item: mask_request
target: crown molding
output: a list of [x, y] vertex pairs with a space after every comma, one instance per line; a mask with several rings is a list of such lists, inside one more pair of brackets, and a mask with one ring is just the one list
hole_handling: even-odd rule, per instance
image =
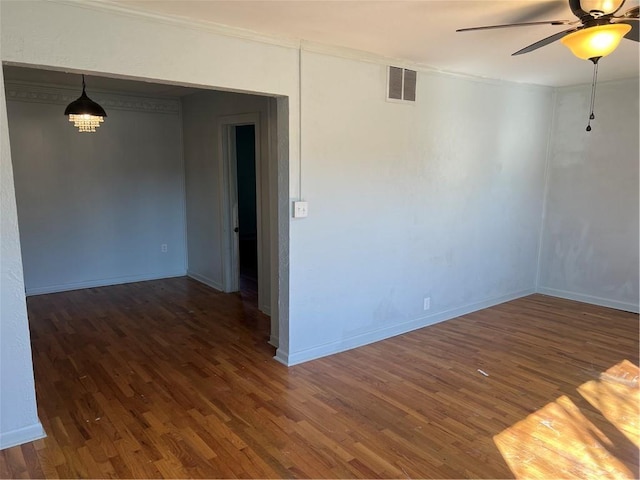
[[300, 49], [304, 52], [313, 53], [351, 60], [388, 66], [395, 66], [417, 71], [425, 74], [455, 78], [486, 84], [505, 86], [515, 86], [533, 89], [534, 90], [548, 90], [554, 87], [550, 86], [517, 82], [455, 72], [445, 70], [426, 64], [405, 59], [393, 57], [389, 57], [378, 54], [365, 51], [338, 46], [334, 46], [305, 40], [300, 40]]
[[417, 63], [404, 59], [387, 57], [371, 52], [283, 36], [261, 33], [247, 29], [172, 15], [159, 14], [131, 6], [126, 6], [107, 0], [78, 2], [77, 0], [48, 0], [53, 3], [126, 16], [192, 29], [203, 30], [223, 36], [248, 40], [284, 47], [329, 55], [341, 58], [350, 59], [371, 63], [384, 64], [391, 62], [396, 65], [417, 70], [446, 73], [428, 65]]
[[176, 16], [153, 13], [133, 6], [124, 6], [114, 3], [109, 0], [92, 1], [62, 0], [49, 0], [50, 2], [65, 5], [133, 17], [140, 18], [160, 23], [198, 30], [204, 30], [215, 34], [259, 42], [277, 46], [297, 49], [300, 45], [300, 40], [288, 37], [261, 33], [252, 30], [205, 21]]
[[130, 6], [124, 6], [114, 3], [110, 0], [91, 1], [63, 0], [48, 0], [54, 3], [137, 18], [158, 23], [179, 26], [190, 29], [204, 31], [223, 36], [241, 39], [314, 53], [363, 62], [385, 65], [392, 65], [422, 72], [427, 74], [447, 76], [482, 83], [505, 86], [516, 86], [528, 88], [535, 90], [547, 90], [554, 87], [543, 85], [499, 79], [445, 70], [434, 66], [401, 58], [388, 57], [380, 54], [356, 49], [271, 34], [260, 33], [247, 29], [193, 19], [176, 16], [152, 13], [145, 10]]
[[[608, 80], [598, 80], [597, 84], [600, 86], [612, 85], [623, 84], [634, 82], [636, 83], [640, 82], [640, 76], [631, 76], [623, 78]], [[574, 90], [576, 91], [584, 89], [586, 87], [591, 87], [591, 83], [585, 83], [555, 87], [557, 91], [570, 91]]]
[[[116, 110], [139, 111], [150, 113], [167, 114], [180, 114], [180, 101], [176, 98], [158, 98], [116, 93], [99, 90], [91, 90], [91, 98], [107, 110]], [[5, 82], [6, 101], [18, 101], [32, 103], [39, 103], [65, 105], [77, 99], [81, 93], [79, 89], [65, 88], [57, 86], [24, 82]]]

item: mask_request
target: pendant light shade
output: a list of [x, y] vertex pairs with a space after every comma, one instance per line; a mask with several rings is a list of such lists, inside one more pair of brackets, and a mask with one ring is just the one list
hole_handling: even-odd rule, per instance
[[64, 114], [69, 117], [69, 121], [74, 123], [74, 126], [78, 128], [80, 133], [89, 132], [95, 132], [107, 115], [104, 109], [97, 103], [93, 101], [86, 95], [85, 88], [85, 82], [84, 75], [82, 75], [82, 85], [83, 87], [81, 96], [66, 107]]
[[562, 38], [561, 42], [570, 49], [573, 54], [578, 58], [586, 60], [603, 57], [612, 53], [617, 47], [624, 36], [631, 30], [631, 26], [625, 23], [617, 23], [595, 26], [581, 29]]

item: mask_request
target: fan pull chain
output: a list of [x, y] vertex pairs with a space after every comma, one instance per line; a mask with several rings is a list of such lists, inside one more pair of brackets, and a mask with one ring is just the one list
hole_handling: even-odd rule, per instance
[[595, 99], [596, 93], [596, 89], [598, 69], [598, 62], [601, 57], [595, 57], [590, 59], [594, 64], [594, 71], [592, 83], [592, 88], [590, 106], [590, 112], [588, 124], [585, 131], [590, 132], [592, 129], [590, 124], [591, 120], [595, 119], [594, 110]]

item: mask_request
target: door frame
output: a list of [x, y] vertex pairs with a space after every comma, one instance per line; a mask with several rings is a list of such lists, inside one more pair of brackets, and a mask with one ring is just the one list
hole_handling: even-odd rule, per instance
[[263, 238], [262, 223], [263, 213], [261, 205], [262, 192], [261, 183], [263, 171], [261, 148], [261, 125], [260, 112], [219, 117], [219, 142], [221, 158], [220, 187], [221, 197], [222, 252], [223, 288], [225, 292], [234, 292], [239, 290], [239, 266], [238, 235], [234, 230], [238, 223], [237, 172], [237, 163], [235, 137], [235, 127], [240, 126], [253, 125], [255, 141], [256, 205], [258, 299], [258, 306], [263, 305], [264, 286], [266, 282], [262, 266], [263, 254]]

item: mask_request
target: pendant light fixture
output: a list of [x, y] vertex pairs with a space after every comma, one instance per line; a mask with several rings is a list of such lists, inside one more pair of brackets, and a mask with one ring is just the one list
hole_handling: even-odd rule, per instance
[[591, 120], [596, 119], [594, 114], [598, 67], [598, 63], [601, 58], [610, 54], [617, 48], [621, 40], [632, 28], [629, 24], [621, 23], [604, 24], [578, 30], [562, 38], [561, 41], [577, 58], [585, 60], [590, 60], [594, 66], [590, 104], [590, 111], [588, 123], [586, 130], [588, 132], [592, 131]]
[[104, 109], [97, 103], [93, 101], [86, 95], [85, 88], [85, 78], [82, 74], [82, 92], [81, 96], [66, 107], [64, 114], [69, 117], [69, 121], [74, 123], [74, 126], [78, 128], [80, 133], [89, 132], [96, 132], [96, 130], [104, 120], [107, 115]]

